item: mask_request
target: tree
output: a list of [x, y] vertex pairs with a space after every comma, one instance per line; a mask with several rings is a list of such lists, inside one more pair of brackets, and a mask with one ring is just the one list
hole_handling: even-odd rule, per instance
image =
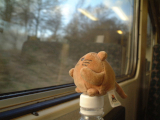
[[[12, 16], [13, 10], [14, 12], [14, 7], [13, 7], [15, 3], [15, 0], [4, 0], [3, 2], [4, 4], [4, 8], [3, 6], [0, 10], [0, 15], [2, 19], [3, 20], [7, 22], [11, 22]], [[2, 2], [2, 1], [1, 0], [1, 2]]]
[[[118, 34], [117, 31], [118, 30], [122, 30], [123, 32], [123, 39], [126, 39], [123, 41], [127, 42], [128, 33], [128, 27], [121, 21], [116, 18], [113, 18], [111, 15], [113, 14], [111, 10], [105, 7], [105, 6], [101, 4], [94, 7], [90, 6], [86, 7], [85, 10], [88, 11], [98, 18], [98, 21], [93, 21], [88, 18], [82, 14], [80, 13], [74, 13], [73, 17], [69, 24], [67, 26], [65, 30], [66, 35], [65, 38], [69, 40], [67, 41], [72, 41], [91, 42], [95, 42], [98, 35], [104, 35], [104, 42], [108, 43], [114, 43], [121, 44], [121, 39], [122, 35]], [[127, 43], [124, 44], [127, 45]]]
[[[57, 19], [56, 16], [52, 15], [55, 13], [51, 12], [55, 10], [53, 9], [56, 9], [57, 5], [58, 7], [59, 1], [57, 0], [44, 0], [46, 1], [40, 0], [34, 0], [31, 6], [31, 10], [33, 11], [33, 19], [31, 20], [32, 26], [36, 26], [34, 27], [35, 31], [35, 34], [37, 37], [38, 33], [39, 31], [40, 33], [40, 29], [45, 29], [50, 30], [50, 25], [48, 24], [49, 22]], [[54, 26], [52, 27], [56, 27], [58, 26]]]
[[62, 18], [61, 9], [59, 8], [56, 9], [56, 7], [53, 14], [52, 12], [52, 16], [49, 17], [47, 21], [46, 19], [46, 24], [45, 25], [47, 26], [42, 27], [52, 32], [52, 34], [50, 38], [50, 40], [54, 39], [52, 40], [57, 41], [58, 37], [58, 32], [62, 27]]
[[30, 6], [32, 1], [30, 0], [24, 0], [26, 1], [19, 0], [21, 1], [17, 1], [14, 6], [15, 8], [13, 19], [14, 23], [21, 24], [21, 25], [24, 24], [25, 28], [25, 32], [28, 33], [27, 29], [29, 20], [32, 18], [33, 14], [30, 10]]

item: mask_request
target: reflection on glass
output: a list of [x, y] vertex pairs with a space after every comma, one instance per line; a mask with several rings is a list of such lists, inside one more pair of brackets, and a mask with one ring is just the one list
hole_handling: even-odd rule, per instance
[[123, 34], [123, 31], [119, 30], [117, 30], [118, 35], [119, 34]]
[[82, 9], [78, 9], [78, 11], [82, 13], [82, 14], [86, 16], [90, 19], [94, 21], [95, 21], [99, 20], [86, 11]]
[[[127, 52], [129, 51], [131, 38], [132, 29], [133, 7], [134, 9], [133, 0], [97, 0], [93, 1], [89, 0], [43, 0], [0, 0], [0, 87], [0, 93], [4, 93], [9, 92], [25, 90], [69, 83], [72, 83], [73, 81], [68, 74], [68, 71], [76, 64], [80, 57], [89, 52], [93, 52], [106, 51], [108, 54], [108, 60], [113, 68], [117, 76], [127, 75], [127, 65], [129, 57]], [[114, 8], [121, 10], [119, 14], [125, 15], [125, 20], [120, 17]]]
[[112, 7], [112, 8], [117, 14], [121, 19], [125, 21], [129, 19], [127, 17], [121, 9], [117, 7]]
[[151, 70], [151, 66], [152, 54], [152, 36], [151, 38], [152, 32], [152, 28], [151, 21], [149, 16], [148, 14], [147, 23], [147, 37], [146, 50], [146, 72], [150, 71]]

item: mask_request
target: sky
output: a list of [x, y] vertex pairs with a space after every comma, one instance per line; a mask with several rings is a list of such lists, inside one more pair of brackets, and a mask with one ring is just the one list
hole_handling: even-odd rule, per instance
[[[108, 8], [117, 7], [121, 8], [124, 13], [129, 17], [127, 18], [131, 18], [132, 14], [132, 10], [131, 6], [133, 6], [133, 2], [132, 1], [134, 0], [86, 0], [84, 6], [81, 7], [84, 8], [85, 8], [90, 5], [91, 6], [93, 7], [99, 4], [103, 4]], [[64, 16], [66, 24], [67, 23], [68, 23], [71, 18], [72, 15], [76, 8], [75, 8], [78, 3], [78, 0], [67, 0], [61, 4], [62, 14]], [[120, 19], [118, 15], [116, 13], [112, 16], [114, 16]]]

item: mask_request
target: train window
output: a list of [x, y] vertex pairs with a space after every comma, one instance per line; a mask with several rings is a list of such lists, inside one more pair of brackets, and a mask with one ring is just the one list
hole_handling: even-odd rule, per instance
[[133, 59], [131, 55], [134, 51], [130, 49], [134, 47], [133, 31], [134, 27], [133, 21], [134, 15], [134, 0], [97, 0], [95, 1], [87, 0], [25, 0], [1, 0], [0, 3], [0, 65], [0, 93], [6, 93], [25, 90], [60, 85], [74, 82], [68, 74], [68, 71], [74, 66], [81, 56], [89, 52], [93, 52], [106, 51], [108, 54], [108, 60], [115, 72], [117, 77], [122, 77], [130, 74], [129, 69], [132, 66], [130, 60]]

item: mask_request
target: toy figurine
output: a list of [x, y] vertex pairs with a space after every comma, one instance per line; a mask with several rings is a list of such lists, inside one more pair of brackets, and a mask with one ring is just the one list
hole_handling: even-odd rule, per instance
[[90, 96], [95, 96], [104, 95], [109, 91], [115, 89], [122, 98], [126, 98], [127, 96], [122, 89], [118, 84], [115, 79], [115, 74], [112, 68], [106, 59], [107, 57], [107, 53], [104, 51], [102, 51], [98, 53], [99, 54], [92, 52], [85, 55], [81, 58], [80, 59], [76, 65], [74, 69], [73, 67], [69, 72], [70, 76], [73, 77], [75, 85], [77, 86], [76, 91], [76, 92], [81, 93], [81, 92]]

